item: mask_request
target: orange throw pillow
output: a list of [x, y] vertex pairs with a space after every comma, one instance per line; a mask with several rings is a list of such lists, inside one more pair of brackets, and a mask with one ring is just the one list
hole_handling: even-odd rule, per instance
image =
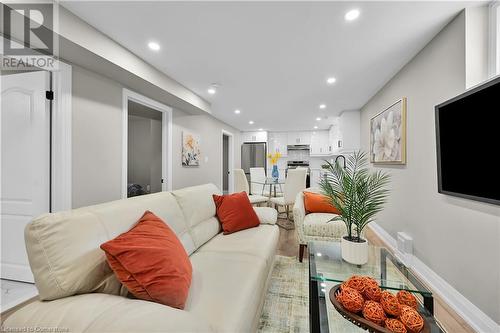
[[223, 234], [229, 234], [246, 229], [259, 226], [260, 222], [258, 217], [253, 208], [245, 191], [244, 192], [227, 195], [213, 195], [213, 197], [217, 211], [217, 216], [221, 224], [222, 224]]
[[183, 246], [175, 234], [166, 223], [150, 211], [146, 211], [137, 224], [128, 231], [101, 245], [101, 249], [105, 251], [108, 263], [117, 277], [136, 298], [155, 302], [176, 308], [183, 309], [188, 296], [192, 275], [192, 267], [188, 256]]
[[322, 194], [304, 191], [304, 201], [305, 209], [307, 213], [330, 213], [339, 215], [341, 213], [330, 203], [329, 198]]

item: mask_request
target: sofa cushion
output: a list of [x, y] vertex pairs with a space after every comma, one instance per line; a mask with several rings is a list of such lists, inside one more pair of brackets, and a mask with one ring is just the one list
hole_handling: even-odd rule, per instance
[[206, 320], [217, 332], [248, 332], [255, 331], [256, 319], [260, 315], [261, 303], [268, 274], [264, 260], [256, 256], [240, 253], [203, 251], [195, 253], [190, 257], [193, 267], [193, 277], [191, 289], [185, 309], [191, 313]]
[[269, 207], [254, 207], [254, 210], [257, 215], [259, 219], [261, 224], [268, 224], [275, 225], [277, 221], [278, 213], [276, 209]]
[[202, 318], [197, 317], [189, 312], [151, 302], [130, 299], [123, 297], [104, 294], [95, 293], [91, 294], [80, 295], [47, 302], [36, 301], [27, 305], [10, 315], [2, 325], [2, 328], [12, 329], [17, 328], [21, 331], [27, 327], [58, 327], [69, 332], [93, 332], [97, 333], [106, 332], [126, 333], [139, 332], [213, 332], [209, 324]]
[[304, 203], [305, 209], [307, 213], [323, 213], [340, 214], [337, 208], [333, 206], [328, 197], [320, 193], [316, 193], [312, 192], [304, 191]]
[[279, 228], [274, 225], [261, 225], [258, 227], [244, 230], [228, 235], [219, 234], [199, 249], [197, 253], [204, 252], [218, 252], [241, 253], [256, 256], [265, 261], [268, 266], [272, 264], [276, 250], [279, 237]]
[[217, 195], [213, 195], [213, 199], [216, 205], [216, 209], [217, 217], [222, 226], [223, 232], [226, 235], [246, 229], [256, 227], [260, 225], [260, 222], [250, 202], [246, 192], [241, 192], [221, 196]]
[[303, 228], [305, 236], [323, 237], [336, 238], [340, 239], [344, 235], [346, 234], [346, 228], [344, 222], [340, 221], [335, 221], [327, 222], [337, 215], [333, 214], [323, 213], [312, 213], [306, 215], [303, 222]]
[[216, 213], [216, 208], [212, 198], [213, 194], [221, 195], [221, 191], [213, 184], [206, 184], [197, 186], [189, 187], [174, 191], [172, 193], [175, 197], [184, 215], [185, 219], [189, 226], [192, 237], [194, 241], [195, 248], [199, 247], [220, 232], [220, 225], [218, 221], [215, 217]]
[[169, 224], [182, 241], [188, 252], [194, 251], [194, 244], [188, 231], [188, 226], [185, 222], [183, 213], [172, 194], [167, 192], [161, 192], [77, 209], [70, 211], [46, 214], [34, 219], [25, 229], [25, 238], [28, 257], [41, 300], [51, 300], [82, 293], [97, 292], [119, 295], [127, 291], [116, 278], [106, 262], [105, 253], [98, 247], [103, 243], [130, 229], [147, 209], [152, 211]]
[[106, 254], [110, 266], [118, 278], [134, 296], [140, 299], [151, 301], [178, 308], [183, 310], [191, 282], [192, 267], [187, 254], [179, 240], [170, 228], [159, 218], [148, 210], [132, 229], [101, 245]]

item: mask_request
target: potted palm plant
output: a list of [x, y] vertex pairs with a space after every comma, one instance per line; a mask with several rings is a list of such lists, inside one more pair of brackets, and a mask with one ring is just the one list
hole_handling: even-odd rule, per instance
[[340, 214], [330, 221], [344, 221], [348, 233], [341, 240], [342, 258], [349, 263], [360, 265], [365, 264], [368, 260], [368, 242], [362, 238], [362, 231], [368, 224], [374, 220], [375, 215], [381, 211], [389, 193], [388, 187], [390, 176], [382, 171], [369, 171], [366, 153], [359, 151], [347, 157], [346, 162], [343, 166], [336, 162], [334, 163], [327, 162], [325, 175], [320, 181], [320, 188]]

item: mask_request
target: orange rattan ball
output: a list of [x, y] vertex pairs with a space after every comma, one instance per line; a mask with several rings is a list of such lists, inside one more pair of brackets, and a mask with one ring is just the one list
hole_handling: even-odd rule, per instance
[[414, 309], [410, 306], [402, 305], [401, 308], [401, 314], [399, 318], [401, 322], [405, 325], [408, 330], [409, 331], [413, 333], [417, 333], [421, 331], [424, 325], [424, 321], [420, 314]]
[[361, 293], [363, 293], [363, 292], [365, 288], [365, 277], [356, 275], [354, 275], [344, 282], [344, 284], [347, 288], [348, 287], [355, 289]]
[[374, 301], [366, 301], [362, 311], [364, 318], [373, 322], [379, 325], [383, 324], [386, 318], [386, 316], [382, 307], [381, 304]]
[[372, 277], [364, 276], [365, 287], [372, 286], [379, 286], [378, 282], [374, 279]]
[[348, 311], [356, 313], [362, 310], [364, 304], [364, 300], [361, 294], [356, 290], [352, 288], [344, 286], [339, 294], [338, 293], [337, 299], [343, 306]]
[[382, 291], [381, 294], [380, 302], [384, 310], [388, 315], [395, 316], [399, 316], [400, 312], [400, 305], [396, 296], [391, 293], [387, 291]]
[[400, 320], [396, 319], [386, 319], [385, 322], [385, 327], [390, 331], [396, 333], [407, 333], [406, 327], [404, 325]]
[[380, 301], [381, 297], [381, 292], [382, 294], [381, 288], [377, 285], [366, 285], [365, 288], [363, 295], [368, 300], [372, 300], [378, 302]]
[[416, 297], [411, 293], [405, 290], [400, 290], [397, 294], [397, 296], [398, 300], [401, 305], [406, 305], [411, 307], [415, 309], [417, 309], [418, 306]]

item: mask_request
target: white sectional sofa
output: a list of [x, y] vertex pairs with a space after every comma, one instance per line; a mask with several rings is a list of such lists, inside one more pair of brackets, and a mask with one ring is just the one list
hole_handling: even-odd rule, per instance
[[[254, 332], [257, 328], [278, 242], [279, 231], [276, 225], [276, 211], [270, 208], [260, 207], [255, 208], [261, 222], [261, 226], [222, 236], [211, 194], [221, 194], [216, 186], [209, 184], [174, 191], [158, 193], [81, 208], [70, 211], [41, 216], [28, 225], [25, 232], [26, 245], [40, 300], [25, 306], [8, 317], [2, 326], [6, 329], [23, 328], [56, 328], [71, 332]], [[193, 276], [185, 311], [155, 303], [127, 297], [127, 290], [120, 284], [107, 264], [104, 252], [98, 247], [103, 243], [130, 229], [147, 209], [160, 217], [175, 231], [189, 255], [193, 268]]]

